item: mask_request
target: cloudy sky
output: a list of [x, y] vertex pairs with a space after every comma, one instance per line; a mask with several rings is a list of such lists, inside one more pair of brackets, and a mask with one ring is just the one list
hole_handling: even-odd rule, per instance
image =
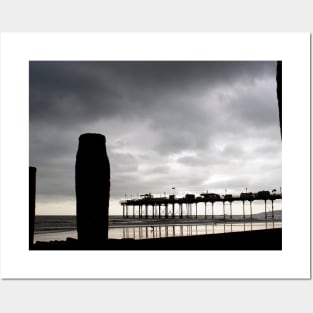
[[172, 193], [175, 185], [177, 197], [190, 192], [198, 194], [204, 191], [238, 194], [246, 189], [253, 191], [278, 189], [281, 185], [282, 176], [281, 155], [281, 143], [276, 92], [276, 62], [125, 62], [37, 62], [30, 62], [30, 165], [37, 167], [37, 197], [36, 208], [37, 214], [76, 214], [75, 187], [75, 162], [79, 135], [88, 132], [100, 133], [106, 136], [108, 154], [111, 166], [111, 192], [110, 213], [115, 214], [121, 211], [119, 200], [139, 194], [151, 192], [156, 195]]

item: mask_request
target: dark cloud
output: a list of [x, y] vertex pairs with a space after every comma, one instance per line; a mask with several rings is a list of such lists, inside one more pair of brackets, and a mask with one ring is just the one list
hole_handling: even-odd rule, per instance
[[240, 188], [248, 184], [254, 188], [263, 187], [264, 183], [281, 184], [281, 149], [276, 94], [276, 62], [236, 62], [184, 62], [146, 61], [52, 62], [32, 61], [30, 67], [30, 163], [38, 168], [38, 193], [41, 200], [75, 199], [74, 182], [74, 168], [79, 134], [86, 132], [102, 133], [106, 136], [112, 175], [111, 198], [116, 199], [132, 194], [151, 192], [157, 193], [170, 192], [172, 186], [177, 186], [177, 190], [186, 191], [211, 189], [216, 190], [227, 187]]
[[[77, 123], [102, 118], [109, 118], [113, 115], [132, 116], [149, 114], [155, 110], [155, 106], [160, 108], [174, 105], [178, 109], [183, 109], [179, 103], [168, 103], [177, 101], [178, 96], [190, 98], [220, 85], [228, 86], [240, 80], [246, 84], [252, 83], [256, 77], [264, 77], [273, 76], [274, 65], [268, 62], [58, 62], [48, 62], [32, 61], [30, 65], [30, 114], [32, 120], [48, 119], [57, 122], [66, 121]], [[187, 103], [182, 106], [192, 104]]]

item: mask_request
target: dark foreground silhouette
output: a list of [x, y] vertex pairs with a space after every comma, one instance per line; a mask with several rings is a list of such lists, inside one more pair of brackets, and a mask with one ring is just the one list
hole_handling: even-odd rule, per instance
[[173, 237], [137, 240], [131, 239], [110, 239], [101, 245], [97, 242], [90, 242], [87, 244], [82, 243], [75, 239], [69, 238], [65, 241], [37, 242], [33, 247], [34, 250], [282, 250], [282, 228], [278, 229], [259, 230], [253, 231], [241, 232], [225, 233], [209, 235], [202, 235], [186, 237]]
[[82, 134], [79, 138], [79, 145], [76, 160], [75, 173], [77, 216], [77, 223], [78, 239], [84, 247], [90, 242], [94, 242], [98, 245], [104, 244], [108, 238], [108, 217], [110, 190], [110, 168], [109, 161], [106, 150], [106, 138], [101, 134], [88, 134]]
[[34, 237], [34, 229], [35, 217], [36, 189], [36, 168], [34, 167], [29, 167], [29, 249], [31, 249], [33, 245]]

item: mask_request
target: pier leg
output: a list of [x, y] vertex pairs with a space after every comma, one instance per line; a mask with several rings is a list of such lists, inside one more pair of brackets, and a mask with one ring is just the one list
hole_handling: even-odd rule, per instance
[[243, 213], [244, 227], [244, 232], [246, 230], [245, 227], [245, 210], [244, 201], [242, 201], [243, 203]]
[[251, 229], [252, 231], [252, 201], [250, 201], [250, 217]]
[[133, 205], [133, 218], [135, 218], [135, 205]]
[[212, 210], [212, 217], [211, 215], [213, 221], [214, 217], [214, 202], [211, 202]]
[[148, 205], [145, 205], [145, 217], [148, 218]]
[[273, 224], [273, 228], [275, 228], [274, 214], [274, 200], [272, 200], [272, 216]]
[[230, 202], [230, 218], [232, 221], [232, 202]]
[[226, 225], [226, 220], [225, 207], [225, 203], [223, 200], [223, 209], [224, 223], [224, 234], [225, 232], [226, 226], [225, 223]]
[[196, 207], [196, 220], [197, 218], [197, 214], [198, 216], [197, 211], [197, 203], [195, 203]]
[[265, 202], [265, 219], [266, 223], [265, 221], [266, 225], [266, 230], [267, 228], [267, 211], [266, 204], [266, 200], [264, 200]]
[[207, 203], [205, 201], [205, 220], [207, 217]]
[[175, 216], [175, 205], [173, 202], [172, 206], [172, 210], [173, 210], [172, 214], [172, 218], [176, 217]]

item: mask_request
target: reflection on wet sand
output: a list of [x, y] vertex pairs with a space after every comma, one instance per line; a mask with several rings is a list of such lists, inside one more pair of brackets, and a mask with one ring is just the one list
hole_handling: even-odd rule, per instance
[[254, 223], [218, 223], [214, 222], [206, 224], [186, 225], [181, 225], [177, 224], [173, 225], [169, 224], [165, 225], [158, 225], [150, 226], [152, 225], [138, 226], [118, 227], [110, 228], [109, 233], [109, 237], [119, 239], [121, 238], [126, 239], [146, 239], [170, 237], [175, 237], [203, 235], [224, 233], [256, 230], [276, 228], [282, 228], [282, 222], [276, 222], [268, 223], [264, 222]]

